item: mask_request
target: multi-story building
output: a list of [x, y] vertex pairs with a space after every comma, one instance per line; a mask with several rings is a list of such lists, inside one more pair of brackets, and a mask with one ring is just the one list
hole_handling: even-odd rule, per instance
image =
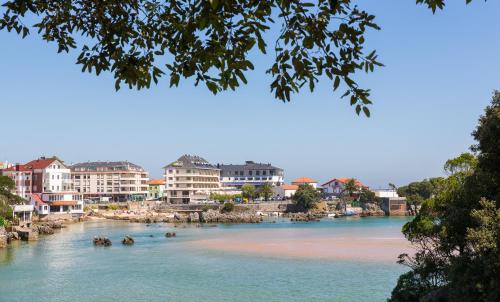
[[148, 186], [148, 194], [147, 199], [150, 200], [163, 200], [165, 188], [166, 188], [166, 183], [164, 179], [154, 179], [147, 182]]
[[217, 167], [221, 169], [221, 183], [223, 187], [229, 187], [240, 188], [245, 184], [251, 184], [257, 187], [259, 187], [267, 183], [273, 186], [279, 186], [283, 184], [283, 176], [284, 174], [283, 169], [275, 167], [269, 163], [256, 163], [252, 161], [246, 161], [244, 165], [222, 164], [218, 164]]
[[71, 177], [76, 191], [83, 194], [85, 199], [121, 201], [138, 200], [145, 200], [148, 193], [148, 173], [141, 167], [135, 164], [125, 161], [119, 161], [115, 162], [91, 162], [79, 163], [71, 166]]
[[83, 202], [81, 194], [75, 192], [72, 184], [70, 170], [62, 161], [55, 157], [49, 158], [42, 157], [24, 164], [17, 164], [2, 170], [2, 174], [7, 176], [14, 180], [15, 184], [15, 188], [14, 193], [32, 203], [39, 215], [54, 214], [72, 214], [79, 215], [83, 214]]
[[220, 170], [201, 157], [193, 155], [184, 155], [175, 161], [164, 167], [165, 173], [166, 190], [165, 188], [167, 202], [174, 203], [186, 203], [195, 202], [207, 199], [211, 192], [220, 190]]

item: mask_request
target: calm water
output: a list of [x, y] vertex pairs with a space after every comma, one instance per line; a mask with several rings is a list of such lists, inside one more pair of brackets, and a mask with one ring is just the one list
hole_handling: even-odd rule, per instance
[[[218, 301], [385, 301], [395, 284], [398, 277], [405, 269], [391, 261], [354, 261], [308, 258], [267, 256], [200, 248], [192, 244], [203, 239], [233, 237], [237, 234], [253, 233], [264, 230], [267, 237], [272, 231], [289, 230], [288, 234], [306, 230], [308, 234], [349, 237], [358, 234], [388, 237], [399, 237], [401, 226], [408, 220], [404, 218], [365, 218], [350, 220], [338, 219], [331, 221], [293, 224], [287, 221], [254, 225], [219, 225], [215, 227], [175, 227], [165, 224], [144, 225], [121, 222], [95, 221], [72, 225], [56, 234], [31, 243], [20, 242], [0, 251], [0, 301]], [[92, 246], [91, 239], [96, 235], [106, 235], [114, 242], [113, 246], [106, 248]], [[121, 245], [120, 240], [127, 233], [135, 238], [135, 245], [127, 247]], [[175, 231], [178, 237], [166, 239], [163, 234], [167, 231]]]

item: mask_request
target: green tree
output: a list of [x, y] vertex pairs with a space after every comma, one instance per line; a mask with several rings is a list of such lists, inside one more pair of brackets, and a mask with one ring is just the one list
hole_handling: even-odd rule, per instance
[[0, 175], [0, 194], [5, 195], [9, 195], [11, 191], [15, 188], [15, 183], [10, 177], [6, 176]]
[[300, 211], [308, 211], [314, 207], [321, 199], [321, 195], [318, 190], [310, 185], [306, 184], [301, 184], [293, 196], [292, 199], [296, 207]]
[[367, 203], [374, 202], [376, 199], [375, 193], [367, 188], [363, 187], [362, 186], [361, 191], [359, 197], [359, 201], [362, 203]]
[[444, 166], [444, 169], [448, 174], [465, 173], [467, 174], [472, 173], [477, 164], [477, 159], [472, 153], [466, 152], [455, 158], [447, 160]]
[[10, 178], [6, 176], [0, 175], [0, 216], [8, 219], [12, 218], [12, 210], [11, 205], [23, 203], [23, 199], [20, 197], [11, 193], [11, 192], [15, 187], [15, 182]]
[[[295, 0], [246, 1], [136, 0], [113, 1], [47, 0], [10, 0], [3, 3], [3, 15], [0, 19], [0, 30], [15, 31], [24, 38], [34, 29], [44, 40], [57, 44], [59, 52], [68, 52], [72, 49], [80, 49], [76, 63], [82, 66], [82, 70], [98, 75], [105, 71], [114, 74], [116, 90], [123, 82], [131, 88], [147, 88], [167, 73], [170, 78], [170, 86], [177, 86], [181, 78], [193, 78], [196, 86], [202, 83], [214, 94], [227, 89], [234, 89], [247, 82], [245, 74], [255, 66], [247, 57], [256, 49], [267, 55], [269, 42], [276, 61], [266, 70], [273, 78], [270, 87], [276, 98], [290, 102], [291, 94], [299, 92], [306, 85], [312, 92], [320, 79], [331, 81], [331, 86], [334, 91], [342, 87], [358, 115], [361, 111], [369, 117], [370, 91], [359, 86], [353, 77], [360, 71], [373, 72], [376, 66], [382, 66], [375, 52], [366, 50], [366, 29], [381, 29], [375, 22], [375, 16], [361, 9], [350, 0], [321, 0], [314, 2]], [[417, 0], [417, 4], [426, 4], [433, 12], [444, 7], [444, 0]], [[277, 36], [264, 39], [266, 33], [276, 21], [280, 29]]]
[[355, 192], [359, 191], [360, 188], [359, 187], [356, 181], [356, 179], [352, 178], [348, 180], [347, 181], [344, 185], [343, 191], [345, 195], [346, 194], [348, 195], [346, 196], [352, 197]]
[[[450, 170], [452, 174], [441, 183], [441, 189], [430, 198], [423, 202], [421, 210], [415, 218], [403, 227], [403, 233], [417, 249], [415, 255], [400, 255], [400, 262], [410, 267], [411, 271], [401, 276], [396, 287], [392, 292], [391, 301], [418, 301], [422, 299], [430, 301], [500, 301], [500, 295], [500, 254], [498, 249], [500, 242], [500, 213], [498, 207], [498, 199], [500, 195], [500, 161], [500, 92], [495, 92], [491, 105], [487, 107], [473, 135], [478, 143], [471, 149], [478, 154], [476, 166]], [[456, 162], [455, 158], [447, 163]]]
[[268, 201], [269, 199], [272, 195], [273, 194], [272, 187], [269, 183], [265, 183], [261, 188], [260, 191], [260, 195], [263, 197], [265, 201]]
[[255, 197], [256, 191], [255, 186], [251, 184], [244, 184], [241, 189], [242, 191], [242, 196], [245, 198], [249, 198], [247, 199], [251, 200]]

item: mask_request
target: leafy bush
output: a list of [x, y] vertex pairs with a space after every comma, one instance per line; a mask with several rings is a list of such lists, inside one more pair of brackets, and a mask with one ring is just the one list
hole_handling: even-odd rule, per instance
[[110, 204], [106, 207], [110, 210], [118, 210], [120, 208], [119, 205], [115, 204]]
[[0, 217], [0, 227], [2, 227], [6, 225], [6, 220], [2, 217]]
[[234, 204], [232, 203], [225, 203], [222, 208], [221, 211], [222, 213], [226, 213], [231, 212], [234, 210]]

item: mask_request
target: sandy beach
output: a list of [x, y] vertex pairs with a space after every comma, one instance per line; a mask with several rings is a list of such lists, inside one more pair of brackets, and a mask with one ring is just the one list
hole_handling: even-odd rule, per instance
[[308, 258], [335, 260], [374, 261], [396, 261], [399, 254], [404, 253], [412, 253], [412, 249], [408, 241], [400, 234], [389, 234], [383, 233], [377, 234], [376, 230], [369, 235], [356, 232], [329, 234], [325, 232], [318, 233], [310, 230], [284, 229], [273, 230], [263, 229], [259, 230], [246, 231], [215, 238], [202, 239], [189, 242], [188, 244], [195, 248], [234, 253], [273, 257]]

